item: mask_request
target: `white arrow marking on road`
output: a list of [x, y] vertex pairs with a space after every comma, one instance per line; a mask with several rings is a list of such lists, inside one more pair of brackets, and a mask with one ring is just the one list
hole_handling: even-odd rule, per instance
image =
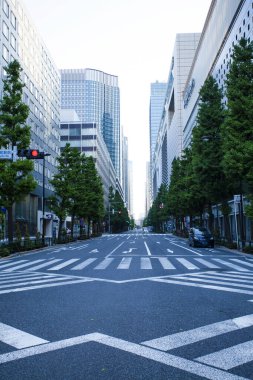
[[138, 249], [136, 248], [130, 248], [129, 251], [123, 251], [123, 253], [131, 253], [132, 251]]
[[170, 253], [173, 253], [173, 251], [169, 249], [166, 250]]
[[157, 242], [157, 244], [160, 244], [160, 242]]
[[99, 252], [98, 249], [95, 249], [89, 252], [90, 253], [98, 253]]

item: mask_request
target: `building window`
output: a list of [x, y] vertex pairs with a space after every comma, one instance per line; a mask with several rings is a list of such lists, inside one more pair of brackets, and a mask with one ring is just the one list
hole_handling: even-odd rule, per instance
[[14, 29], [16, 29], [16, 18], [13, 12], [11, 12], [11, 18], [10, 16], [11, 23]]
[[6, 23], [3, 21], [3, 34], [6, 38], [8, 41], [9, 37], [9, 29]]
[[12, 33], [11, 34], [11, 40], [10, 38], [11, 45], [14, 50], [16, 50], [16, 39]]
[[9, 51], [5, 45], [3, 45], [3, 52], [2, 53], [3, 57], [7, 63], [9, 60]]
[[3, 0], [3, 10], [7, 17], [9, 17], [9, 6], [6, 0]]
[[61, 136], [60, 140], [61, 138], [61, 141], [68, 141], [68, 136]]

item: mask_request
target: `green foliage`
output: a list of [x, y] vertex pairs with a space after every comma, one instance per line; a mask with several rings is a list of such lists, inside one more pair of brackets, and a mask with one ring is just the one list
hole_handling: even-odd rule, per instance
[[253, 185], [253, 128], [252, 124], [253, 116], [253, 42], [249, 43], [243, 38], [234, 48], [232, 56], [232, 60], [226, 82], [227, 109], [222, 131], [223, 135], [223, 151], [224, 153], [223, 162], [225, 173], [236, 192], [242, 190], [242, 183], [248, 181]]
[[[6, 76], [4, 80], [3, 98], [0, 102], [0, 122], [1, 126], [0, 135], [0, 148], [12, 148], [15, 146], [19, 149], [28, 148], [30, 141], [30, 127], [25, 123], [29, 114], [29, 107], [22, 102], [22, 90], [24, 86], [20, 79], [20, 74], [22, 70], [18, 61], [14, 60], [5, 68]], [[0, 160], [0, 180], [1, 184], [0, 193], [0, 197], [1, 205], [8, 209], [8, 236], [10, 243], [13, 239], [12, 222], [12, 207], [14, 203], [20, 201], [36, 187], [36, 182], [31, 173], [33, 169], [33, 161], [20, 159], [15, 162]]]
[[87, 219], [89, 224], [91, 220], [93, 221], [98, 222], [102, 219], [104, 214], [103, 193], [103, 189], [101, 180], [97, 172], [94, 161], [92, 157], [85, 157], [77, 148], [73, 148], [67, 143], [58, 160], [58, 172], [51, 181], [51, 183], [54, 187], [56, 195], [50, 198], [52, 209], [59, 218], [60, 222], [59, 229], [59, 234], [58, 238], [61, 238], [63, 229], [62, 228], [64, 221], [68, 214], [72, 216], [72, 224], [71, 235], [73, 238], [73, 222], [75, 217]]
[[130, 224], [130, 220], [127, 209], [125, 206], [123, 201], [118, 191], [114, 193], [112, 188], [110, 188], [109, 198], [110, 206], [110, 210], [107, 211], [110, 212], [110, 217], [111, 231], [117, 233], [122, 232], [128, 230]]

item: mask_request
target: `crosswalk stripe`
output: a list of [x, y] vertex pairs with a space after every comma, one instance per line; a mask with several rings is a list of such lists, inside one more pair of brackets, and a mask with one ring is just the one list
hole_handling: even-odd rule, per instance
[[[200, 278], [207, 278], [222, 280], [227, 281], [231, 280], [235, 280], [238, 283], [250, 283], [252, 284], [251, 286], [253, 287], [253, 279], [244, 279], [236, 278], [225, 275], [227, 274], [222, 274], [220, 275], [215, 273], [213, 274], [197, 274], [197, 277]], [[195, 273], [194, 276], [196, 275]], [[241, 284], [237, 284], [239, 285]]]
[[195, 360], [221, 369], [228, 370], [238, 366], [249, 362], [253, 360], [253, 340], [252, 340], [221, 350], [211, 354], [196, 358]]
[[33, 290], [45, 288], [63, 286], [73, 284], [83, 283], [86, 282], [90, 282], [95, 281], [92, 279], [82, 279], [78, 280], [75, 280], [65, 281], [57, 283], [44, 284], [28, 286], [19, 288], [15, 288], [4, 290], [0, 290], [0, 294], [6, 294], [16, 292], [20, 292], [28, 290]]
[[[7, 264], [0, 265], [0, 270], [3, 268], [9, 267], [13, 265], [16, 265], [18, 263], [16, 262], [11, 262]], [[26, 260], [20, 260], [19, 263], [26, 262], [28, 261]]]
[[150, 279], [150, 281], [174, 284], [179, 285], [194, 287], [198, 287], [202, 288], [218, 290], [236, 293], [244, 294], [253, 295], [253, 291], [250, 291], [242, 289], [225, 287], [225, 286], [210, 285], [202, 284], [195, 282], [179, 281], [175, 279], [165, 279], [157, 278], [155, 279]]
[[182, 258], [177, 258], [177, 262], [178, 260], [182, 265], [188, 269], [192, 270], [193, 269], [198, 269], [200, 268], [190, 262], [186, 259]]
[[149, 258], [141, 257], [141, 269], [144, 270], [148, 270], [152, 269], [152, 267], [151, 260]]
[[207, 325], [203, 326], [193, 329], [169, 335], [161, 337], [156, 339], [149, 340], [141, 343], [150, 347], [165, 351], [171, 350], [180, 347], [194, 343], [230, 332], [242, 329], [248, 327], [253, 326], [253, 314], [245, 316], [227, 320], [220, 322]]
[[27, 333], [23, 331], [2, 323], [0, 323], [0, 341], [13, 347], [20, 349], [29, 347], [39, 345], [46, 343], [48, 343], [48, 341]]
[[253, 264], [248, 262], [237, 259], [231, 259], [232, 261], [237, 262], [241, 264], [246, 266], [253, 267]]
[[212, 269], [216, 269], [221, 268], [216, 265], [204, 259], [200, 258], [194, 258], [194, 260], [195, 260], [206, 266], [208, 268]]
[[56, 260], [51, 260], [48, 262], [38, 265], [34, 267], [28, 268], [27, 271], [33, 271], [49, 266], [57, 262], [62, 261], [61, 259], [54, 259]]
[[98, 270], [102, 270], [107, 268], [112, 262], [113, 260], [114, 262], [114, 258], [105, 258], [105, 259], [93, 269]]
[[[237, 284], [239, 283], [233, 282], [229, 282], [229, 280], [225, 278], [222, 278], [223, 281], [218, 281], [210, 279], [208, 279], [206, 280], [195, 275], [194, 277], [187, 277], [187, 281], [194, 281], [213, 284], [224, 285], [237, 286], [242, 288], [246, 288], [253, 289], [253, 286], [251, 285]], [[177, 276], [178, 279], [183, 280], [186, 278], [182, 276]]]
[[133, 258], [127, 257], [123, 257], [121, 261], [117, 268], [118, 269], [129, 269], [132, 259]]
[[19, 269], [32, 265], [36, 263], [38, 263], [43, 261], [45, 260], [34, 260], [36, 261], [26, 263], [24, 264], [18, 265], [14, 267], [8, 268], [10, 269], [5, 270], [5, 272], [9, 272]]
[[96, 258], [90, 258], [88, 259], [83, 262], [72, 268], [70, 269], [73, 270], [80, 270], [86, 267], [96, 260], [98, 259]]
[[237, 265], [231, 263], [227, 261], [220, 259], [212, 259], [215, 261], [225, 265], [228, 267], [235, 269], [239, 271], [245, 271], [245, 272], [249, 271], [248, 269], [241, 267]]
[[[32, 281], [34, 280], [27, 279], [27, 281], [23, 282], [16, 283], [15, 286], [24, 286], [34, 284], [39, 284], [47, 282], [53, 282], [62, 281], [62, 277], [48, 277], [45, 279], [41, 279], [41, 276], [39, 280]], [[1, 288], [2, 289], [13, 287], [13, 284], [5, 284], [7, 285], [2, 285]], [[26, 280], [25, 278], [24, 280]]]
[[71, 260], [67, 260], [67, 261], [53, 267], [48, 269], [49, 270], [50, 270], [54, 271], [59, 270], [65, 267], [70, 265], [75, 262], [79, 260], [80, 259], [69, 259]]
[[49, 279], [53, 277], [53, 275], [49, 275], [47, 274], [43, 276], [42, 277], [39, 273], [38, 275], [33, 274], [33, 275], [26, 276], [25, 278], [17, 278], [7, 279], [3, 281], [0, 281], [0, 288], [2, 288], [2, 284], [10, 283], [19, 282], [23, 280], [30, 280], [28, 281], [39, 279]]
[[174, 265], [170, 262], [168, 258], [158, 258], [158, 259], [160, 262], [163, 268], [167, 270], [167, 269], [170, 270], [176, 269]]

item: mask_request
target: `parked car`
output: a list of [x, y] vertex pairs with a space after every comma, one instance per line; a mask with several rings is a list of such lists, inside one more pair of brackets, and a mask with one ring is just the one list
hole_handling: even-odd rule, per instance
[[201, 227], [197, 228], [191, 228], [189, 232], [189, 237], [188, 242], [189, 240], [189, 245], [195, 247], [214, 247], [214, 239], [210, 232], [205, 228]]

